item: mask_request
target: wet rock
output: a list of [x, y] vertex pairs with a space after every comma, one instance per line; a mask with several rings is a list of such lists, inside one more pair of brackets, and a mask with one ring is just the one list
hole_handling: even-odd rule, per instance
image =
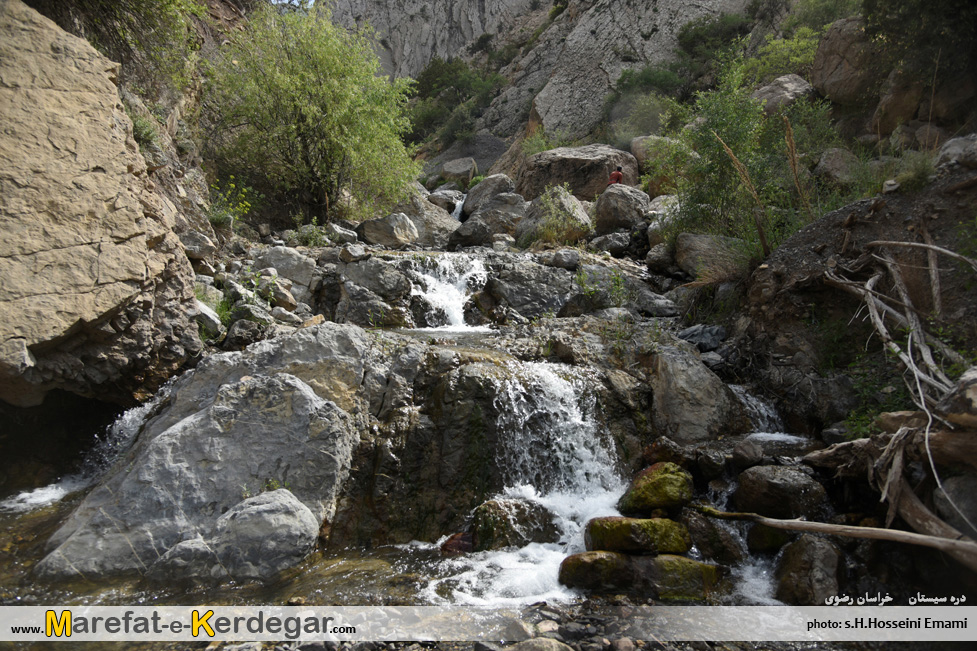
[[479, 505], [472, 514], [472, 528], [475, 552], [502, 549], [508, 547], [522, 547], [532, 542], [549, 543], [559, 541], [560, 533], [552, 514], [540, 504], [523, 500], [507, 499], [494, 499]]
[[826, 494], [824, 488], [816, 481], [800, 470], [781, 466], [754, 466], [739, 475], [739, 486], [733, 496], [737, 510], [756, 513], [774, 518], [813, 517], [826, 506]]
[[750, 423], [744, 412], [742, 405], [729, 388], [693, 354], [670, 346], [663, 346], [642, 361], [651, 374], [650, 383], [653, 389], [653, 420], [658, 431], [672, 439], [680, 445], [686, 445], [714, 440], [721, 435], [729, 436], [742, 433], [750, 429]]
[[368, 244], [372, 244], [392, 249], [401, 249], [418, 240], [420, 236], [417, 228], [409, 217], [403, 213], [394, 213], [383, 218], [368, 220], [360, 223], [357, 227], [356, 231], [360, 239]]
[[664, 462], [670, 462], [678, 465], [686, 469], [692, 468], [695, 462], [695, 451], [689, 447], [682, 446], [665, 436], [661, 436], [643, 450], [642, 460], [649, 466]]
[[[37, 567], [42, 576], [59, 579], [80, 575], [91, 578], [140, 572], [161, 561], [161, 573], [172, 577], [182, 566], [192, 573], [198, 567], [199, 547], [177, 549], [169, 560], [164, 555], [194, 534], [217, 545], [216, 554], [234, 556], [240, 578], [266, 578], [301, 558], [300, 549], [311, 550], [321, 521], [333, 518], [340, 489], [348, 475], [352, 451], [360, 437], [350, 417], [333, 403], [317, 396], [309, 386], [293, 375], [251, 376], [216, 384], [203, 394], [192, 389], [200, 376], [235, 359], [232, 354], [209, 357], [196, 367], [205, 371], [184, 376], [176, 386], [167, 411], [149, 423], [125, 463], [117, 464], [49, 540], [50, 553]], [[287, 521], [295, 534], [280, 540], [268, 530]], [[248, 498], [247, 493], [270, 489], [269, 497]], [[239, 528], [237, 520], [252, 524]], [[234, 551], [235, 539], [242, 547]]]
[[682, 507], [692, 499], [692, 475], [674, 463], [662, 462], [642, 471], [634, 478], [617, 505], [622, 514], [633, 516], [644, 516], [649, 515], [660, 509], [673, 510]]
[[530, 205], [520, 195], [511, 193], [497, 194], [479, 205], [479, 209], [454, 231], [449, 238], [446, 246], [447, 250], [456, 250], [460, 248], [476, 246], [491, 246], [495, 236], [502, 234], [514, 236]]
[[823, 606], [827, 597], [839, 595], [839, 572], [842, 567], [840, 550], [828, 540], [805, 533], [796, 541], [785, 548], [776, 571], [778, 582], [776, 598], [790, 605], [805, 606]]
[[754, 524], [749, 529], [746, 540], [748, 549], [754, 553], [772, 553], [776, 552], [789, 542], [792, 537], [791, 533], [781, 529], [777, 529], [761, 524]]
[[735, 565], [744, 561], [748, 556], [738, 535], [733, 532], [728, 524], [704, 516], [690, 509], [686, 509], [683, 514], [682, 521], [687, 528], [692, 541], [705, 558], [715, 561], [724, 565]]
[[465, 197], [460, 191], [454, 190], [446, 190], [442, 191], [436, 191], [428, 196], [426, 200], [443, 209], [450, 214], [453, 213], [459, 203], [463, 203]]
[[934, 490], [933, 496], [935, 511], [945, 522], [971, 538], [977, 538], [977, 529], [966, 521], [977, 524], [977, 476], [970, 474], [965, 474], [947, 478], [942, 481], [942, 490]]
[[440, 547], [440, 551], [446, 556], [457, 556], [469, 553], [475, 551], [474, 544], [474, 538], [472, 533], [464, 532], [451, 535]]
[[634, 556], [612, 552], [590, 551], [567, 557], [560, 565], [559, 582], [570, 587], [601, 592], [628, 593], [639, 594], [665, 600], [703, 600], [718, 586], [724, 573], [721, 567], [678, 556], [665, 554], [656, 556]]
[[732, 451], [731, 460], [733, 465], [738, 469], [742, 470], [756, 466], [762, 463], [764, 452], [762, 447], [756, 440], [744, 440], [737, 443]]
[[585, 542], [587, 551], [610, 551], [641, 554], [658, 554], [662, 553], [683, 554], [689, 550], [692, 542], [687, 529], [681, 524], [672, 520], [661, 518], [643, 519], [620, 517], [602, 517], [589, 520], [585, 530]]
[[630, 230], [643, 222], [650, 207], [650, 199], [646, 193], [638, 189], [622, 184], [615, 184], [607, 187], [597, 200], [595, 206], [595, 230], [598, 235], [605, 235], [620, 230]]
[[567, 182], [571, 193], [580, 200], [591, 201], [606, 189], [610, 173], [620, 165], [623, 169], [625, 184], [634, 185], [638, 182], [637, 162], [631, 154], [614, 148], [608, 145], [594, 144], [575, 148], [562, 147], [535, 154], [527, 159], [517, 183], [517, 192], [528, 199], [535, 199], [551, 186]]

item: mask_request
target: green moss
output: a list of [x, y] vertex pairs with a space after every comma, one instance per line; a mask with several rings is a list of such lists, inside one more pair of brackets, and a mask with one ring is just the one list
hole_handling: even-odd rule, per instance
[[604, 517], [591, 520], [587, 526], [585, 536], [587, 549], [648, 554], [668, 553], [681, 554], [687, 552], [691, 547], [691, 538], [685, 526], [672, 520], [662, 518], [642, 519], [615, 517]]
[[652, 513], [658, 509], [677, 509], [692, 500], [692, 476], [676, 464], [669, 462], [656, 464], [640, 473], [633, 481], [629, 488], [618, 504], [618, 508], [623, 514], [639, 516]]
[[721, 577], [721, 567], [704, 563], [680, 556], [662, 555], [655, 559], [660, 575], [658, 587], [658, 598], [664, 600], [699, 601], [706, 599], [719, 585]]

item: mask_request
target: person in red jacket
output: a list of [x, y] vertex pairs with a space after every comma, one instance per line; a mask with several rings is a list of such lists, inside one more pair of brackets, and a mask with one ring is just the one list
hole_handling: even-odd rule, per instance
[[608, 185], [614, 184], [618, 184], [623, 182], [623, 176], [622, 167], [618, 166], [616, 170], [611, 173]]

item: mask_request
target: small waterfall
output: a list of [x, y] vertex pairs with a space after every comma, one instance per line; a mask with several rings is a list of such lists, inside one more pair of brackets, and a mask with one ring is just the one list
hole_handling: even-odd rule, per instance
[[70, 494], [89, 487], [111, 466], [114, 461], [130, 447], [138, 433], [150, 415], [161, 402], [166, 399], [170, 391], [170, 384], [166, 383], [152, 399], [123, 413], [97, 437], [94, 445], [84, 458], [79, 472], [64, 476], [52, 484], [19, 493], [0, 502], [0, 512], [21, 513], [30, 511], [54, 504]]
[[466, 254], [440, 254], [429, 256], [419, 256], [408, 259], [406, 271], [413, 282], [412, 296], [424, 306], [425, 313], [423, 319], [428, 327], [453, 330], [467, 328], [464, 316], [464, 308], [470, 296], [484, 286], [489, 276], [481, 260]]
[[595, 418], [596, 398], [587, 390], [593, 381], [586, 373], [573, 368], [544, 363], [518, 363], [511, 377], [502, 383], [496, 399], [500, 414], [499, 427], [505, 434], [495, 457], [505, 476], [507, 487], [496, 497], [521, 499], [539, 504], [553, 514], [562, 534], [559, 543], [532, 543], [519, 549], [483, 552], [442, 562], [442, 577], [430, 582], [423, 596], [434, 603], [450, 602], [486, 606], [517, 606], [542, 601], [569, 601], [578, 596], [557, 582], [559, 566], [567, 554], [584, 551], [583, 526], [593, 517], [618, 514], [616, 504], [626, 485], [617, 473], [613, 443]]
[[456, 205], [452, 213], [451, 212], [451, 217], [457, 221], [461, 221], [462, 212], [465, 200], [467, 198], [467, 194], [463, 194], [461, 199]]
[[729, 385], [746, 410], [754, 431], [760, 433], [774, 433], [783, 432], [784, 425], [778, 413], [772, 404], [750, 393], [746, 386], [738, 385]]

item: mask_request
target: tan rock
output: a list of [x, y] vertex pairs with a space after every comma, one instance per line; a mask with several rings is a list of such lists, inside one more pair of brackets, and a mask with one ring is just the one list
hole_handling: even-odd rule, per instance
[[151, 193], [143, 174], [146, 166], [133, 139], [131, 124], [122, 107], [114, 82], [119, 66], [99, 54], [85, 41], [68, 34], [18, 0], [0, 5], [0, 112], [5, 118], [0, 138], [0, 262], [0, 398], [15, 404], [37, 404], [49, 389], [57, 387], [110, 400], [129, 401], [140, 382], [166, 379], [200, 342], [187, 317], [193, 302], [193, 273], [176, 236], [171, 231], [175, 210], [171, 203]]

